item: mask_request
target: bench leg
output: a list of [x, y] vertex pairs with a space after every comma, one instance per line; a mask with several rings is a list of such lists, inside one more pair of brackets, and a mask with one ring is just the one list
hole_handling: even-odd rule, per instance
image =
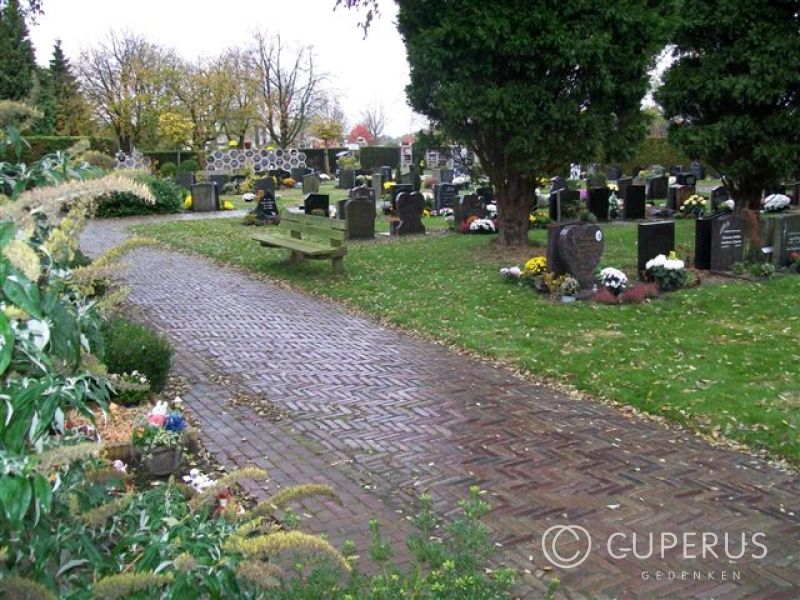
[[293, 263], [298, 263], [303, 262], [304, 258], [304, 256], [300, 253], [296, 251], [291, 251], [290, 257], [289, 258], [289, 262], [295, 264]]
[[332, 267], [334, 275], [344, 275], [344, 266], [343, 257], [333, 257], [332, 260]]

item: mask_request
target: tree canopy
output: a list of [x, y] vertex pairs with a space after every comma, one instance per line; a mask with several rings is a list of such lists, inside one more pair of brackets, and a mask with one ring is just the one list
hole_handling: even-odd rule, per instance
[[19, 100], [24, 100], [28, 98], [33, 88], [36, 75], [36, 66], [33, 48], [25, 20], [25, 14], [21, 8], [18, 0], [8, 0], [0, 11], [0, 99]]
[[669, 138], [690, 156], [699, 158], [720, 172], [739, 208], [759, 209], [762, 190], [793, 174], [800, 164], [800, 3], [796, 0], [727, 0], [720, 2], [705, 0], [684, 0], [681, 13], [691, 16], [677, 22], [673, 35], [675, 61], [663, 75], [663, 85], [655, 95], [670, 122]]
[[566, 2], [465, 0], [432, 5], [426, 0], [402, 0], [399, 4], [398, 27], [406, 45], [412, 78], [407, 93], [412, 108], [429, 117], [436, 128], [474, 150], [494, 185], [499, 198], [500, 242], [507, 244], [526, 243], [528, 218], [535, 177], [564, 172], [571, 162], [624, 157], [646, 133], [646, 119], [639, 106], [649, 84], [648, 72], [665, 36], [659, 3], [642, 0], [613, 0], [600, 4], [584, 0]]

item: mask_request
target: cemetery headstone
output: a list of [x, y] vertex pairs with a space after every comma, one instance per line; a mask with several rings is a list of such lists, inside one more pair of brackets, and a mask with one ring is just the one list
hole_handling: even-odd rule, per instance
[[479, 187], [475, 190], [475, 194], [479, 197], [484, 205], [488, 204], [493, 203], [494, 199], [494, 190], [490, 187]]
[[453, 169], [441, 169], [440, 174], [440, 182], [444, 184], [447, 183], [447, 184], [452, 183], [454, 177], [454, 173]]
[[609, 198], [612, 191], [607, 187], [600, 187], [596, 188], [590, 188], [588, 192], [589, 196], [588, 203], [588, 210], [600, 221], [607, 221], [609, 212]]
[[654, 222], [639, 223], [637, 227], [637, 236], [638, 240], [637, 251], [637, 269], [640, 277], [642, 277], [646, 267], [646, 263], [660, 254], [668, 256], [671, 251], [675, 250], [675, 221], [652, 221]]
[[327, 194], [311, 193], [304, 196], [304, 211], [307, 215], [312, 214], [312, 211], [321, 210], [324, 216], [328, 216], [329, 212], [329, 197]]
[[307, 169], [304, 167], [295, 167], [290, 170], [291, 178], [295, 180], [295, 182], [302, 182], [307, 173]]
[[695, 186], [697, 179], [693, 173], [689, 172], [680, 172], [676, 177], [676, 184], [681, 185]]
[[795, 181], [786, 184], [786, 194], [790, 197], [790, 201], [791, 205], [795, 206], [800, 205], [800, 181]]
[[372, 188], [376, 198], [381, 198], [383, 193], [383, 178], [381, 174], [377, 173], [372, 175]]
[[349, 198], [365, 198], [370, 201], [374, 204], [376, 199], [375, 192], [371, 187], [363, 186], [359, 186], [349, 190]]
[[396, 201], [396, 212], [399, 222], [395, 230], [397, 235], [425, 234], [426, 230], [422, 222], [422, 214], [425, 207], [425, 200], [423, 195], [419, 192], [408, 192], [404, 191], [397, 196]]
[[606, 176], [607, 180], [615, 181], [622, 177], [622, 169], [619, 167], [613, 166], [607, 168], [606, 172]]
[[556, 192], [549, 195], [549, 206], [548, 215], [551, 221], [555, 223], [561, 220], [560, 193]]
[[274, 194], [270, 191], [265, 191], [262, 189], [257, 192], [258, 201], [254, 210], [257, 221], [262, 224], [270, 222], [277, 222], [279, 213], [278, 208]]
[[399, 179], [399, 183], [405, 185], [411, 185], [413, 189], [413, 184], [414, 178], [413, 174], [409, 171], [410, 172], [401, 173]]
[[195, 182], [195, 174], [190, 171], [188, 172], [180, 172], [176, 174], [176, 180], [178, 184], [187, 189], [191, 189]]
[[642, 167], [638, 166], [634, 166], [631, 171], [631, 175], [634, 179], [638, 177], [640, 172], [643, 170]]
[[458, 190], [452, 183], [442, 183], [434, 186], [434, 204], [435, 210], [439, 211], [443, 208], [455, 208], [458, 198]]
[[633, 184], [633, 177], [621, 177], [616, 180], [618, 197], [625, 199], [625, 190], [628, 186]]
[[669, 183], [668, 177], [662, 175], [662, 176], [653, 177], [648, 180], [647, 187], [647, 196], [649, 200], [662, 199], [667, 199]]
[[726, 271], [730, 269], [731, 265], [744, 259], [745, 244], [744, 223], [740, 216], [733, 214], [718, 214], [707, 217], [701, 217], [696, 220], [695, 235], [695, 267], [699, 269], [717, 271]]
[[582, 289], [590, 289], [595, 283], [595, 271], [601, 260], [604, 249], [604, 238], [602, 230], [594, 224], [586, 223], [571, 223], [563, 225], [553, 225], [548, 228], [548, 250], [547, 259], [549, 268], [557, 274], [570, 273], [577, 279]]
[[728, 191], [722, 184], [711, 189], [710, 194], [710, 205], [713, 209], [717, 209], [720, 205], [731, 198]]
[[389, 166], [384, 166], [380, 167], [379, 173], [384, 181], [388, 181], [392, 179], [392, 168]]
[[635, 185], [630, 185], [625, 188], [624, 201], [624, 216], [626, 220], [633, 220], [644, 219], [646, 215], [646, 190], [645, 186]]
[[680, 210], [680, 208], [685, 202], [691, 196], [695, 194], [695, 187], [692, 185], [678, 185], [674, 187], [676, 188], [675, 193], [676, 210]]
[[568, 183], [564, 178], [560, 176], [556, 176], [551, 179], [551, 183], [550, 194], [566, 189], [568, 189]]
[[195, 212], [204, 212], [215, 211], [219, 209], [216, 193], [216, 187], [214, 183], [210, 182], [204, 183], [197, 183], [193, 185], [191, 189], [192, 201], [192, 210]]
[[683, 171], [683, 167], [680, 165], [674, 165], [670, 167], [669, 171], [669, 175], [672, 177], [677, 177], [678, 174]]
[[274, 180], [270, 177], [265, 177], [263, 178], [255, 179], [254, 184], [254, 191], [257, 195], [259, 191], [263, 191], [265, 195], [270, 195], [274, 196], [275, 190]]
[[706, 175], [706, 167], [699, 162], [696, 161], [691, 164], [690, 170], [694, 176], [696, 181], [700, 181], [705, 179]]
[[348, 198], [342, 199], [336, 202], [336, 219], [346, 220], [346, 202], [352, 198]]
[[410, 193], [414, 191], [412, 185], [408, 184], [398, 184], [391, 188], [391, 200], [392, 207], [396, 209], [396, 201], [399, 194], [404, 193]]
[[355, 186], [355, 171], [351, 169], [344, 169], [339, 172], [338, 186], [336, 186], [340, 189], [349, 189]]
[[347, 198], [343, 207], [343, 211], [346, 217], [346, 239], [370, 239], [374, 238], [375, 229], [376, 209], [374, 201], [365, 197]]
[[320, 180], [319, 175], [315, 174], [310, 174], [304, 176], [302, 180], [302, 190], [304, 195], [311, 193], [319, 193], [320, 187]]
[[468, 194], [460, 197], [454, 209], [454, 222], [457, 232], [461, 226], [470, 216], [474, 216], [480, 219], [487, 218], [486, 203], [481, 197], [476, 194]]
[[774, 221], [773, 226], [772, 240], [773, 254], [773, 261], [776, 266], [782, 267], [789, 264], [789, 257], [792, 252], [800, 252], [800, 214], [794, 213], [788, 213], [769, 217], [769, 221]]

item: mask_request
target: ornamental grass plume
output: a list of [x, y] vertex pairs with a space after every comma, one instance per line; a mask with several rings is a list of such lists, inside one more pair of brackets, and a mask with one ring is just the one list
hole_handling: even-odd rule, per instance
[[115, 600], [129, 596], [134, 593], [147, 590], [152, 587], [162, 587], [174, 581], [171, 573], [162, 574], [148, 573], [123, 573], [102, 578], [92, 587], [92, 597], [105, 600]]
[[239, 564], [236, 569], [236, 577], [241, 582], [248, 583], [262, 589], [274, 588], [280, 586], [280, 578], [283, 574], [281, 569], [277, 565], [257, 560], [246, 560]]
[[223, 545], [223, 551], [239, 553], [249, 557], [255, 557], [268, 558], [286, 552], [294, 551], [309, 556], [327, 557], [345, 572], [351, 572], [351, 567], [345, 557], [328, 542], [321, 537], [294, 530], [292, 531], [283, 531], [251, 538], [246, 538], [235, 536], [228, 539]]
[[33, 282], [37, 281], [41, 273], [41, 265], [39, 257], [35, 250], [26, 242], [19, 240], [11, 240], [3, 250], [3, 254], [15, 268], [23, 273], [27, 279]]
[[215, 481], [212, 485], [207, 487], [202, 491], [194, 495], [189, 502], [189, 506], [191, 510], [196, 510], [203, 506], [210, 500], [216, 497], [218, 493], [238, 482], [247, 479], [258, 479], [267, 477], [267, 471], [253, 466], [236, 470], [226, 475]]
[[56, 596], [43, 585], [35, 581], [14, 575], [10, 575], [0, 580], [0, 592], [2, 592], [2, 597], [8, 600], [55, 600]]
[[260, 515], [267, 514], [274, 510], [279, 510], [285, 508], [289, 503], [311, 497], [316, 496], [322, 496], [330, 498], [341, 506], [341, 501], [334, 489], [331, 486], [323, 484], [303, 484], [285, 488], [273, 495], [257, 504], [250, 513]]

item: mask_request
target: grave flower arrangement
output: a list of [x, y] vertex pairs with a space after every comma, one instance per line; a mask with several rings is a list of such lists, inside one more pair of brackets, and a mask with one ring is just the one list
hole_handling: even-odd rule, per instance
[[790, 206], [790, 199], [788, 196], [781, 194], [773, 194], [766, 197], [763, 202], [764, 212], [777, 212], [785, 210]]
[[570, 276], [566, 276], [561, 283], [559, 290], [562, 297], [575, 297], [580, 289], [580, 285], [578, 281], [574, 277]]
[[538, 256], [530, 259], [525, 263], [521, 277], [522, 281], [530, 285], [539, 291], [548, 291], [544, 278], [548, 272], [547, 267], [547, 259], [543, 256]]
[[471, 233], [486, 234], [495, 233], [496, 231], [495, 223], [489, 219], [474, 219], [469, 225], [469, 232]]
[[550, 217], [546, 212], [542, 211], [537, 211], [529, 215], [529, 222], [530, 228], [546, 228], [551, 221]]
[[608, 267], [601, 270], [599, 277], [600, 284], [607, 290], [616, 296], [623, 293], [628, 283], [628, 279], [625, 273], [618, 269], [612, 267]]
[[522, 276], [522, 270], [516, 266], [506, 267], [500, 269], [500, 273], [502, 278], [506, 281], [511, 282], [518, 282]]
[[719, 204], [718, 209], [722, 212], [733, 212], [735, 208], [735, 202], [733, 199], [729, 199]]
[[143, 421], [137, 422], [134, 426], [132, 437], [132, 444], [135, 452], [143, 461], [153, 475], [165, 475], [173, 472], [180, 465], [184, 434], [187, 424], [178, 403], [171, 409], [165, 401], [158, 401]]
[[796, 272], [800, 273], [800, 252], [791, 252], [789, 255], [789, 267]]
[[696, 194], [691, 196], [684, 202], [680, 208], [681, 213], [686, 217], [701, 217], [705, 212], [707, 203], [706, 199], [699, 195]]
[[679, 289], [685, 286], [689, 280], [689, 275], [685, 268], [685, 263], [676, 256], [675, 252], [671, 252], [669, 257], [661, 254], [652, 259], [646, 263], [645, 277], [649, 280], [657, 283], [660, 291], [670, 291]]

